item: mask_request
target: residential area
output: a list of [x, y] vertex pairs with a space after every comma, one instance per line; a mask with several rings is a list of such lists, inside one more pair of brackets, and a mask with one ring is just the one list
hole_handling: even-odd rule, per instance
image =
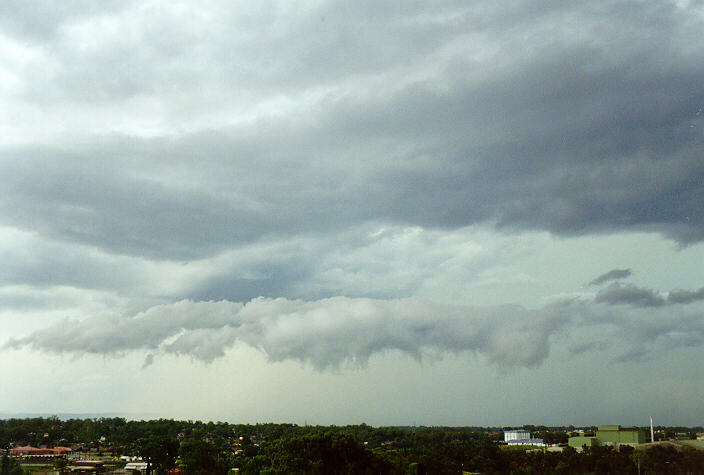
[[404, 474], [519, 473], [704, 473], [704, 429], [700, 427], [631, 427], [616, 425], [553, 427], [527, 425], [519, 427], [375, 427], [365, 424], [341, 426], [314, 426], [276, 423], [240, 424], [163, 419], [147, 421], [128, 421], [122, 418], [72, 419], [66, 420], [51, 417], [0, 420], [0, 474], [106, 473], [110, 474], [167, 473], [268, 473], [371, 473]]

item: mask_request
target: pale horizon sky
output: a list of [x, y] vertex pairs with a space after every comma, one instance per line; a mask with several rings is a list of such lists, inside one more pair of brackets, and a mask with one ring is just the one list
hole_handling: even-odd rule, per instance
[[485, 426], [647, 424], [650, 415], [660, 425], [704, 426], [704, 367], [700, 363], [704, 338], [704, 2], [699, 0], [348, 2], [327, 0], [254, 2], [36, 1], [0, 3], [0, 358], [0, 413], [131, 413], [183, 419], [334, 424]]

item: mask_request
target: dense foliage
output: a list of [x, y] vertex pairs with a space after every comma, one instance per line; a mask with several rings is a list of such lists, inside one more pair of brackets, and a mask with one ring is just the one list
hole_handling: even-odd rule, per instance
[[[154, 473], [165, 473], [176, 465], [193, 474], [223, 474], [237, 466], [242, 474], [365, 474], [457, 474], [463, 471], [487, 473], [633, 473], [704, 473], [704, 452], [675, 446], [656, 446], [643, 451], [624, 446], [618, 451], [610, 447], [595, 447], [580, 453], [568, 447], [561, 452], [502, 446], [496, 442], [502, 438], [501, 428], [395, 427], [373, 427], [365, 424], [345, 426], [300, 426], [293, 424], [230, 424], [222, 422], [179, 421], [163, 419], [150, 421], [128, 421], [122, 418], [77, 419], [63, 420], [51, 417], [41, 418], [0, 420], [0, 449], [15, 445], [51, 446], [81, 443], [84, 448], [119, 455], [140, 455]], [[565, 443], [571, 427], [555, 428], [526, 426], [534, 435], [552, 443]], [[21, 473], [17, 463], [3, 456], [0, 474]], [[667, 428], [674, 434], [691, 434], [702, 428]]]
[[11, 458], [6, 455], [2, 455], [0, 458], [0, 475], [23, 475], [23, 471], [20, 465]]

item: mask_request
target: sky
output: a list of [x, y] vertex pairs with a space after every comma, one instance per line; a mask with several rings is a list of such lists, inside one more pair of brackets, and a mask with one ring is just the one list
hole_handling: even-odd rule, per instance
[[333, 424], [490, 426], [632, 424], [703, 425], [704, 265], [704, 2], [697, 0], [513, 1], [169, 1], [7, 1], [0, 3], [0, 369], [0, 413], [94, 413], [227, 421]]

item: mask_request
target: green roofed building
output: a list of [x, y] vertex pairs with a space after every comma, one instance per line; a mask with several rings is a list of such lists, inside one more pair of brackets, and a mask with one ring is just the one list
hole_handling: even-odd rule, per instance
[[576, 436], [574, 437], [569, 437], [568, 442], [569, 446], [577, 449], [585, 446], [590, 447], [598, 445], [598, 441], [596, 437], [592, 436]]
[[570, 437], [567, 444], [572, 447], [577, 448], [584, 446], [590, 447], [596, 445], [642, 444], [646, 442], [646, 435], [644, 430], [636, 427], [622, 427], [618, 425], [603, 425], [598, 427], [595, 436], [586, 436]]
[[646, 439], [645, 431], [636, 427], [623, 427], [616, 425], [604, 425], [598, 427], [596, 434], [597, 438], [601, 444], [607, 443], [620, 444], [640, 444], [645, 443]]
[[605, 425], [603, 426], [598, 426], [596, 436], [601, 444], [607, 443], [620, 444], [640, 444], [645, 443], [646, 439], [645, 431], [636, 427], [623, 427], [616, 425]]

